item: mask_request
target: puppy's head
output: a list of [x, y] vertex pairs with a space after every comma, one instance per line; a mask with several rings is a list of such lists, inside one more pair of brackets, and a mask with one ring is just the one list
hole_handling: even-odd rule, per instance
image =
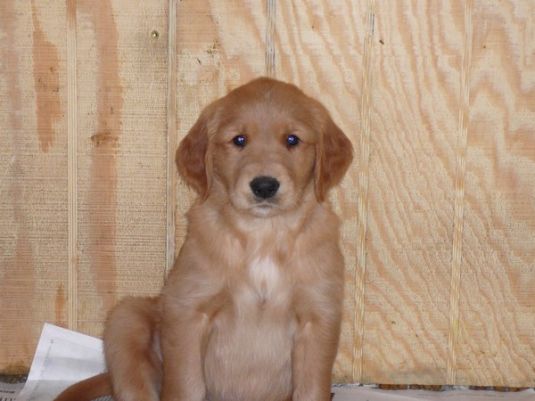
[[178, 169], [185, 181], [205, 199], [210, 196], [225, 196], [237, 210], [257, 216], [272, 216], [299, 206], [306, 192], [313, 192], [318, 202], [323, 202], [329, 189], [340, 181], [352, 160], [352, 147], [350, 141], [332, 120], [326, 109], [317, 101], [307, 96], [295, 86], [267, 78], [260, 78], [238, 88], [205, 108], [197, 121], [178, 147], [176, 158]]

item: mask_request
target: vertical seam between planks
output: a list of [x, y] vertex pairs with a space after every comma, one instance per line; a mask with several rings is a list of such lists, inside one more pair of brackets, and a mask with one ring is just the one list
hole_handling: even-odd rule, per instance
[[355, 296], [354, 300], [355, 314], [353, 323], [354, 341], [352, 367], [352, 382], [362, 382], [363, 374], [364, 330], [365, 296], [366, 248], [368, 205], [369, 162], [370, 154], [371, 114], [371, 100], [372, 70], [371, 65], [373, 41], [375, 26], [375, 0], [368, 0], [368, 24], [366, 36], [363, 46], [363, 65], [361, 111], [361, 132], [359, 178], [358, 211], [357, 266], [355, 273]]
[[167, 165], [166, 188], [166, 264], [164, 274], [164, 281], [168, 271], [172, 268], [175, 258], [175, 233], [176, 191], [175, 154], [176, 146], [177, 124], [176, 119], [177, 111], [176, 107], [177, 65], [176, 59], [177, 57], [177, 0], [169, 0], [168, 7], [168, 61], [167, 84], [167, 108], [166, 112], [167, 124]]
[[266, 43], [265, 58], [265, 69], [267, 77], [276, 77], [275, 54], [275, 47], [274, 43], [275, 39], [275, 35], [276, 9], [276, 0], [267, 0], [266, 9], [266, 35], [265, 39]]
[[67, 86], [67, 123], [68, 145], [68, 279], [68, 288], [67, 292], [68, 300], [68, 328], [76, 331], [78, 319], [77, 313], [78, 289], [77, 283], [78, 263], [78, 217], [77, 158], [77, 50], [76, 27], [76, 0], [67, 0], [67, 14]]
[[459, 315], [460, 289], [462, 258], [462, 251], [464, 211], [465, 177], [469, 110], [470, 94], [469, 79], [471, 63], [472, 41], [472, 0], [468, 0], [465, 4], [464, 17], [465, 32], [463, 57], [461, 66], [460, 99], [460, 104], [458, 120], [458, 136], [456, 165], [454, 211], [452, 258], [450, 292], [450, 317], [448, 342], [447, 383], [452, 385], [456, 383], [456, 350], [459, 332]]

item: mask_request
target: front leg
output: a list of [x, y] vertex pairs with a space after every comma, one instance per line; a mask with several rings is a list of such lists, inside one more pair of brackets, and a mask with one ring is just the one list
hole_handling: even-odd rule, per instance
[[309, 319], [301, 323], [297, 333], [292, 360], [293, 380], [294, 389], [292, 401], [329, 401], [331, 397], [331, 379], [332, 369], [337, 350], [340, 327], [340, 320], [338, 316], [322, 317], [317, 316]]
[[300, 277], [299, 284], [296, 288], [294, 304], [298, 324], [292, 357], [293, 401], [330, 401], [332, 370], [337, 351], [340, 333], [344, 284], [343, 279], [343, 257], [336, 247], [330, 246], [326, 248], [316, 247], [317, 253], [310, 252], [311, 257], [302, 261], [303, 269], [298, 271]]
[[206, 397], [206, 390], [203, 365], [204, 351], [213, 317], [217, 312], [217, 307], [221, 302], [225, 292], [221, 288], [221, 279], [207, 268], [211, 264], [204, 261], [200, 261], [183, 251], [177, 261], [176, 267], [170, 274], [162, 295], [161, 343], [163, 362], [162, 401], [204, 401]]
[[207, 315], [192, 308], [185, 310], [178, 306], [171, 305], [166, 307], [164, 320], [162, 324], [163, 379], [162, 386], [162, 401], [205, 401], [206, 390], [203, 375], [202, 352], [202, 343], [207, 331], [208, 321]]

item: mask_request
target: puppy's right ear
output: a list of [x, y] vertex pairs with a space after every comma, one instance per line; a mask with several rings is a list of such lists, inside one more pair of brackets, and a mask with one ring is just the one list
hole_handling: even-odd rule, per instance
[[205, 109], [201, 114], [194, 125], [180, 143], [176, 153], [176, 162], [179, 173], [186, 183], [190, 186], [203, 198], [207, 196], [210, 183], [210, 178], [208, 170], [208, 146], [209, 142], [208, 131], [209, 110]]

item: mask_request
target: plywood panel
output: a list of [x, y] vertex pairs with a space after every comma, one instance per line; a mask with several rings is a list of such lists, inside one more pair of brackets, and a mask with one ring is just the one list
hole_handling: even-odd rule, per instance
[[464, 39], [464, 9], [461, 3], [437, 1], [425, 2], [395, 1], [376, 1], [375, 34], [373, 58], [368, 233], [366, 244], [367, 262], [365, 285], [365, 316], [362, 382], [435, 384], [447, 382], [446, 365], [448, 350], [450, 284], [456, 162], [461, 63]]
[[66, 101], [65, 18], [65, 5], [60, 1], [51, 1], [44, 5], [39, 2], [3, 1], [0, 5], [0, 307], [1, 314], [0, 335], [0, 360], [3, 371], [12, 372], [24, 371], [31, 357], [44, 319], [61, 325], [66, 322], [67, 220], [66, 213], [67, 201], [67, 168], [65, 108]]
[[[266, 4], [251, 0], [214, 1], [200, 0], [185, 0], [178, 3], [177, 32], [177, 112], [178, 142], [191, 128], [203, 107], [240, 85], [258, 76], [266, 74], [265, 58]], [[176, 249], [180, 248], [186, 232], [186, 222], [184, 215], [196, 195], [179, 180], [177, 196], [176, 229]]]
[[0, 371], [21, 371], [27, 369], [43, 321], [49, 321], [100, 336], [105, 315], [122, 295], [157, 294], [187, 229], [184, 215], [195, 195], [178, 179], [173, 162], [175, 147], [208, 103], [260, 74], [296, 83], [324, 103], [355, 146], [355, 161], [341, 186], [330, 198], [342, 221], [342, 244], [346, 262], [346, 288], [340, 350], [335, 366], [334, 380], [350, 382], [535, 386], [535, 4], [530, 0], [449, 1], [327, 0], [280, 2], [273, 0], [151, 0], [134, 4], [126, 0], [64, 0], [16, 2], [0, 1], [0, 344]]
[[349, 382], [359, 380], [361, 363], [360, 358], [361, 332], [362, 317], [360, 311], [362, 296], [362, 280], [363, 265], [358, 266], [358, 246], [357, 241], [359, 226], [357, 218], [359, 177], [359, 167], [361, 163], [360, 144], [363, 125], [361, 113], [367, 114], [361, 107], [365, 95], [362, 91], [362, 83], [366, 73], [363, 68], [365, 37], [369, 24], [369, 6], [367, 2], [338, 1], [277, 2], [275, 32], [275, 76], [280, 79], [295, 83], [308, 94], [318, 99], [329, 109], [333, 118], [351, 140], [355, 151], [355, 161], [341, 186], [335, 190], [331, 197], [335, 209], [342, 219], [342, 238], [344, 255], [346, 263], [346, 282], [341, 343], [334, 374], [336, 380]]
[[527, 1], [474, 1], [472, 18], [473, 28], [472, 62], [469, 79], [470, 105], [466, 170], [463, 248], [463, 260], [461, 274], [460, 322], [459, 338], [457, 348], [456, 382], [462, 384], [514, 386], [535, 386], [535, 130], [535, 2]]
[[92, 1], [77, 1], [76, 6], [77, 75], [78, 95], [78, 212], [79, 270], [77, 286], [79, 329], [90, 334], [100, 335], [105, 314], [123, 294], [153, 294], [159, 292], [165, 273], [166, 211], [165, 207], [167, 146], [166, 133], [167, 53], [167, 2], [153, 1], [136, 4], [126, 1], [102, 1], [97, 8]]

